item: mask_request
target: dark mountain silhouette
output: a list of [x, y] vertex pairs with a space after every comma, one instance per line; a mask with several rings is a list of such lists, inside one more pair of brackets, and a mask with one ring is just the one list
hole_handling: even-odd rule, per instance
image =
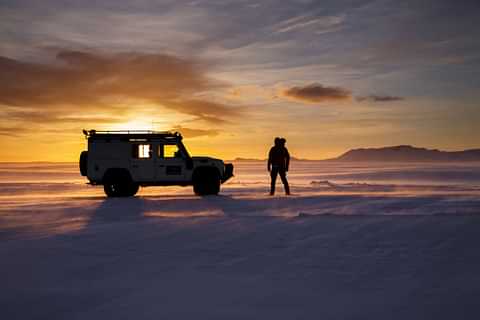
[[249, 158], [236, 157], [238, 158], [236, 158], [230, 161], [266, 161], [266, 159]]
[[[250, 158], [246, 158], [238, 157], [230, 161], [263, 161], [267, 161], [267, 159]], [[309, 159], [296, 158], [296, 157], [291, 156], [290, 159], [292, 161], [308, 161]]]
[[407, 145], [396, 146], [379, 148], [364, 148], [351, 150], [336, 158], [328, 160], [343, 161], [388, 161], [392, 162], [396, 161], [400, 162], [431, 161], [480, 161], [480, 149], [475, 149], [460, 151], [442, 151], [435, 149], [420, 148]]

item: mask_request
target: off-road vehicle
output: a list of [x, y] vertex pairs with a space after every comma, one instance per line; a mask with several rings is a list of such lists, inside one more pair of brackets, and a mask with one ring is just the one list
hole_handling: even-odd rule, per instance
[[83, 151], [80, 156], [80, 171], [82, 176], [86, 176], [92, 185], [103, 185], [106, 195], [110, 197], [125, 197], [135, 195], [140, 186], [169, 186], [174, 185], [187, 186], [192, 185], [196, 195], [217, 195], [220, 190], [220, 184], [225, 182], [233, 176], [233, 164], [226, 164], [221, 160], [209, 157], [191, 157], [182, 142], [182, 135], [176, 132], [140, 131], [110, 131], [82, 130], [88, 142], [88, 151]]

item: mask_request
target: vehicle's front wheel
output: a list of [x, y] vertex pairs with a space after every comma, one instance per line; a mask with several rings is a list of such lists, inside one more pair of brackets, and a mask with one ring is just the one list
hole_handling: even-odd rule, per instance
[[209, 170], [203, 170], [197, 173], [194, 178], [193, 185], [194, 193], [201, 196], [210, 195], [217, 195], [220, 190], [220, 177], [217, 169], [213, 169]]

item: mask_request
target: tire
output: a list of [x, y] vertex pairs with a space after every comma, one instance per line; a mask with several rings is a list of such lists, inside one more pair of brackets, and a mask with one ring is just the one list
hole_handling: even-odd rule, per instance
[[82, 151], [80, 155], [79, 164], [79, 166], [80, 172], [82, 176], [87, 176], [88, 155], [88, 151]]
[[103, 184], [105, 194], [109, 197], [127, 197], [135, 195], [137, 193], [139, 186], [133, 182], [129, 174], [123, 170], [113, 170], [106, 173]]
[[133, 183], [133, 181], [130, 186], [129, 192], [128, 196], [135, 196], [135, 195], [138, 191], [139, 189], [139, 185], [137, 183]]
[[217, 169], [211, 168], [202, 169], [194, 175], [193, 188], [195, 194], [200, 196], [213, 195], [218, 195], [220, 188], [220, 176]]
[[108, 182], [104, 182], [104, 190], [105, 194], [109, 197], [120, 197], [121, 195], [121, 186], [114, 182], [110, 181]]

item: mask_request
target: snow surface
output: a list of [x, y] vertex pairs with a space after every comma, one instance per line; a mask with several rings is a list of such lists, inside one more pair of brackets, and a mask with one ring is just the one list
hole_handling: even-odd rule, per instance
[[279, 182], [275, 197], [268, 196], [268, 177], [264, 162], [235, 162], [235, 177], [224, 186], [219, 197], [195, 197], [189, 187], [143, 188], [136, 197], [127, 199], [105, 199], [102, 188], [88, 186], [79, 174], [77, 164], [0, 164], [0, 319], [367, 319], [479, 319], [480, 288], [480, 164], [399, 164], [302, 162], [293, 162], [289, 177], [294, 195], [286, 198]]

